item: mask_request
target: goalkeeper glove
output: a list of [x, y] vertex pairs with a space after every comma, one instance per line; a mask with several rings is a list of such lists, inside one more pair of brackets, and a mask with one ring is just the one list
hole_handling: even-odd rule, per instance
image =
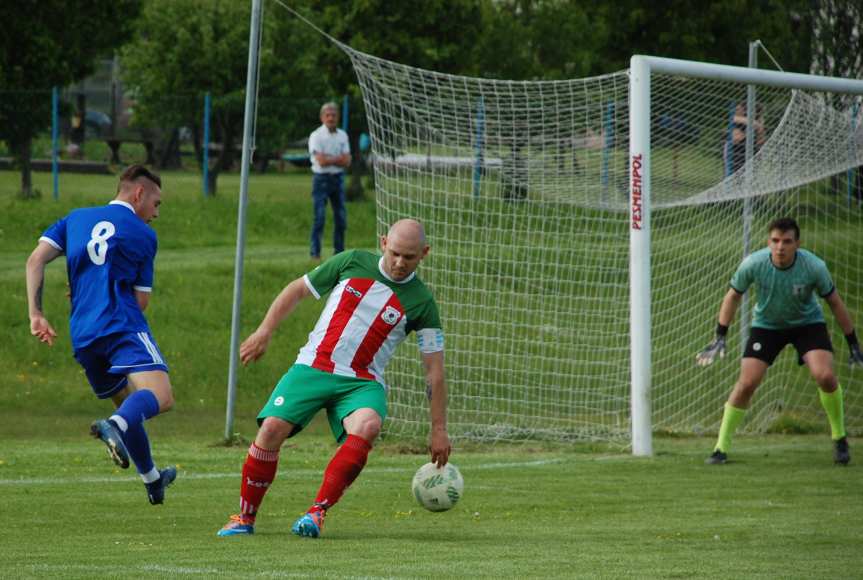
[[845, 336], [849, 346], [849, 366], [854, 367], [863, 367], [863, 354], [856, 336], [856, 333], [853, 331], [849, 334]]
[[706, 366], [714, 362], [716, 357], [724, 358], [726, 349], [726, 341], [725, 336], [729, 327], [719, 324], [718, 323], [716, 333], [716, 338], [704, 349], [696, 356], [696, 363], [700, 366]]

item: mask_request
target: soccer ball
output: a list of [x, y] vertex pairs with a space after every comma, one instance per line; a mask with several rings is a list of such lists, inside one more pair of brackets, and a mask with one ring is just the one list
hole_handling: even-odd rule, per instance
[[449, 463], [440, 469], [433, 463], [427, 463], [418, 469], [412, 480], [412, 491], [419, 504], [430, 511], [437, 512], [449, 510], [457, 503], [463, 494], [464, 484], [463, 478], [455, 464]]

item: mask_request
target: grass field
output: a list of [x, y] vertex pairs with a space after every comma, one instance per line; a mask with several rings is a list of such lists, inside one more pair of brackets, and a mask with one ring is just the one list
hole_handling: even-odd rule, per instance
[[[90, 420], [108, 414], [111, 404], [94, 400], [70, 352], [62, 260], [49, 268], [44, 302], [61, 338], [51, 349], [29, 337], [23, 276], [24, 260], [45, 227], [75, 206], [105, 203], [116, 186], [114, 177], [62, 175], [60, 201], [50, 198], [50, 174], [33, 174], [43, 199], [24, 202], [15, 196], [18, 174], [0, 171], [0, 362], [6, 370], [0, 393], [0, 495], [6, 521], [0, 532], [0, 578], [201, 577], [423, 578], [433, 577], [684, 578], [861, 578], [863, 523], [860, 453], [848, 469], [834, 468], [827, 435], [738, 437], [728, 465], [717, 468], [702, 464], [714, 441], [703, 437], [656, 438], [653, 459], [634, 459], [615, 445], [538, 443], [483, 445], [459, 441], [452, 457], [466, 479], [465, 497], [452, 511], [434, 515], [417, 507], [409, 489], [412, 472], [427, 460], [421, 441], [388, 436], [379, 443], [361, 477], [330, 515], [323, 540], [300, 540], [289, 533], [291, 522], [308, 506], [335, 445], [321, 420], [284, 447], [278, 477], [263, 506], [255, 537], [218, 539], [214, 533], [237, 508], [240, 471], [246, 446], [222, 444], [233, 272], [238, 176], [223, 174], [217, 198], [203, 199], [195, 173], [165, 173], [165, 202], [155, 226], [160, 241], [155, 290], [147, 318], [171, 367], [177, 402], [175, 410], [148, 423], [157, 463], [178, 465], [180, 475], [163, 506], [151, 507], [135, 474], [117, 471], [86, 433]], [[309, 176], [300, 172], [251, 176], [242, 334], [252, 331], [279, 288], [309, 269], [306, 240], [310, 223]], [[263, 361], [240, 372], [235, 431], [245, 442], [255, 434], [254, 417], [275, 382], [293, 360], [322, 305], [308, 300], [282, 327]], [[371, 199], [349, 205], [348, 246], [372, 247], [375, 237], [375, 205]]]
[[[216, 416], [224, 414], [231, 315], [239, 177], [229, 173], [220, 178], [221, 194], [205, 200], [200, 191], [200, 176], [192, 173], [167, 173], [163, 175], [164, 194], [160, 217], [152, 223], [160, 239], [153, 296], [147, 315], [156, 339], [170, 366], [179, 408]], [[117, 178], [109, 176], [62, 175], [59, 202], [46, 195], [37, 200], [24, 201], [17, 198], [18, 173], [0, 171], [0, 343], [0, 364], [11, 371], [7, 379], [9, 387], [0, 391], [0, 406], [50, 413], [50, 402], [60, 397], [66, 409], [93, 409], [96, 404], [71, 353], [68, 331], [68, 301], [65, 295], [65, 265], [61, 258], [48, 267], [44, 300], [47, 315], [61, 337], [53, 348], [47, 348], [29, 337], [23, 270], [26, 258], [44, 229], [74, 207], [104, 203], [113, 197]], [[242, 329], [244, 337], [256, 327], [270, 303], [284, 285], [311, 269], [307, 241], [311, 223], [310, 176], [302, 173], [272, 174], [251, 176]], [[265, 360], [241, 373], [237, 417], [253, 416], [306, 339], [322, 304], [312, 300], [304, 302], [289, 322], [283, 325]], [[352, 247], [373, 247], [375, 241], [374, 202], [370, 200], [348, 204], [349, 222], [346, 243]], [[50, 173], [34, 173], [34, 184], [44, 192], [50, 190]], [[331, 215], [324, 236], [324, 255], [332, 253]]]
[[84, 438], [84, 417], [47, 426], [65, 432], [58, 438], [36, 433], [23, 438], [6, 430], [0, 444], [0, 488], [7, 520], [0, 532], [0, 577], [108, 577], [515, 578], [858, 578], [863, 560], [859, 548], [863, 515], [859, 467], [833, 467], [826, 438], [809, 436], [741, 438], [732, 463], [718, 468], [701, 463], [711, 442], [703, 439], [660, 439], [654, 459], [637, 459], [597, 448], [500, 446], [461, 449], [453, 457], [466, 479], [465, 497], [452, 511], [434, 514], [417, 507], [408, 487], [413, 471], [427, 459], [394, 442], [383, 442], [372, 455], [365, 471], [329, 516], [322, 540], [292, 537], [288, 528], [312, 498], [333, 445], [319, 427], [284, 447], [279, 475], [266, 499], [253, 537], [216, 538], [215, 532], [236, 508], [244, 448], [215, 446], [216, 437], [202, 434], [178, 414], [151, 422], [156, 459], [178, 463], [181, 473], [162, 506], [148, 506], [140, 481], [113, 468], [99, 445]]

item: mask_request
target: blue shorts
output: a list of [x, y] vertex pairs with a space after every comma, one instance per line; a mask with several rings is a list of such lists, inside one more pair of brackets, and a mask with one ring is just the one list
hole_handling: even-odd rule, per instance
[[124, 388], [127, 383], [127, 375], [131, 373], [155, 370], [169, 371], [152, 336], [149, 332], [115, 333], [101, 338], [80, 349], [75, 350], [74, 357], [83, 368], [95, 394], [101, 399], [109, 398]]

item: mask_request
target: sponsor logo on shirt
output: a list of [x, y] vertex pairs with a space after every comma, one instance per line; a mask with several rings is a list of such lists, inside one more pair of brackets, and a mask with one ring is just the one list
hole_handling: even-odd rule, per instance
[[362, 293], [351, 286], [350, 285], [346, 285], [346, 291], [352, 294], [358, 298], [362, 298], [363, 294]]

